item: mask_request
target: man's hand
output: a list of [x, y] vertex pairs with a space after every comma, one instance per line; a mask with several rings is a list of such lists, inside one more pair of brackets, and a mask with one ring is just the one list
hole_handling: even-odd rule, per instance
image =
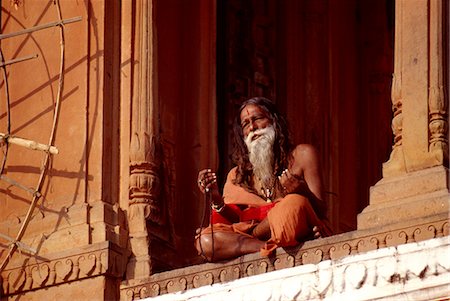
[[198, 177], [198, 182], [197, 180], [198, 186], [199, 188], [202, 193], [208, 192], [212, 192], [212, 190], [217, 190], [218, 192], [217, 179], [216, 174], [211, 171], [211, 169], [204, 169], [199, 172]]
[[211, 193], [213, 202], [215, 204], [219, 204], [223, 202], [222, 198], [220, 195], [217, 183], [217, 177], [215, 173], [210, 169], [204, 169], [199, 172], [198, 177], [197, 183], [200, 191], [204, 194], [208, 192]]
[[292, 193], [298, 191], [301, 185], [302, 185], [302, 181], [301, 177], [291, 173], [289, 169], [285, 169], [280, 176], [278, 176], [280, 184], [281, 184], [286, 195], [287, 194]]

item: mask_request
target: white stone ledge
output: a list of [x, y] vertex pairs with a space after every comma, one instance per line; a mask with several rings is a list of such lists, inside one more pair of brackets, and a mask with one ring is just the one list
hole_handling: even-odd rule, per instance
[[244, 300], [350, 300], [427, 300], [450, 297], [450, 237], [446, 236], [425, 241], [380, 249], [357, 255], [348, 256], [339, 260], [329, 260], [321, 262], [317, 265], [309, 264], [244, 278], [226, 283], [221, 283], [181, 292], [163, 295], [143, 300], [169, 300], [173, 301], [182, 300], [231, 300], [235, 301]]

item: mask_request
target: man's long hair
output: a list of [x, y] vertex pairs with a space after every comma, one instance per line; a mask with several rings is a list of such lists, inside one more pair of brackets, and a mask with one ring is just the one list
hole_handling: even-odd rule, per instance
[[290, 137], [287, 123], [284, 117], [280, 115], [274, 103], [269, 99], [262, 97], [255, 97], [245, 101], [241, 106], [237, 115], [233, 126], [235, 147], [232, 156], [233, 161], [237, 166], [235, 184], [242, 186], [247, 189], [252, 190], [252, 166], [249, 160], [248, 150], [244, 140], [243, 130], [241, 124], [240, 115], [245, 106], [252, 104], [261, 108], [267, 115], [271, 121], [275, 130], [275, 142], [273, 146], [274, 160], [274, 171], [275, 175], [279, 175], [283, 169], [288, 168], [290, 158], [293, 147]]

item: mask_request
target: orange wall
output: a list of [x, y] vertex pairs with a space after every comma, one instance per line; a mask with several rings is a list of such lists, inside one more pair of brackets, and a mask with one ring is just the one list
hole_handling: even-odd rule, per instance
[[[76, 231], [78, 239], [71, 239], [67, 235], [67, 245], [59, 245], [57, 249], [86, 244], [92, 240], [87, 224], [91, 218], [87, 204], [103, 200], [108, 203], [116, 202], [113, 181], [117, 181], [117, 141], [117, 121], [113, 122], [117, 109], [117, 92], [112, 88], [116, 70], [113, 38], [104, 33], [113, 29], [110, 25], [115, 19], [110, 16], [118, 9], [102, 1], [68, 1], [61, 1], [63, 19], [81, 16], [80, 22], [65, 25], [65, 70], [60, 115], [55, 136], [55, 145], [60, 151], [52, 159], [41, 191], [43, 195], [24, 239], [35, 246], [43, 233], [50, 234], [78, 224], [84, 230]], [[48, 144], [57, 95], [60, 63], [60, 32], [58, 26], [47, 29], [3, 40], [1, 46], [6, 60], [38, 53], [37, 59], [8, 66], [7, 69], [11, 108], [11, 134]], [[8, 33], [55, 21], [59, 18], [53, 1], [21, 1], [17, 9], [4, 0], [2, 10], [2, 33]], [[15, 237], [18, 227], [29, 207], [31, 199], [29, 194], [2, 181], [0, 185], [0, 228], [2, 233]], [[12, 145], [9, 150], [4, 174], [27, 187], [36, 188], [44, 153]], [[0, 120], [2, 127], [0, 131], [5, 132], [7, 116], [5, 109], [5, 82], [2, 77], [0, 96]]]

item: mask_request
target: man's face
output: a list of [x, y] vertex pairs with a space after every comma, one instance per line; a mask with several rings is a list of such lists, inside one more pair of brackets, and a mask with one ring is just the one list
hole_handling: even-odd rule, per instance
[[[241, 112], [240, 116], [241, 126], [243, 131], [244, 139], [248, 136], [249, 133], [256, 130], [265, 128], [270, 125], [272, 125], [272, 122], [266, 112], [257, 105], [250, 104], [245, 106]], [[254, 140], [260, 137], [258, 135], [254, 135], [253, 140]]]

